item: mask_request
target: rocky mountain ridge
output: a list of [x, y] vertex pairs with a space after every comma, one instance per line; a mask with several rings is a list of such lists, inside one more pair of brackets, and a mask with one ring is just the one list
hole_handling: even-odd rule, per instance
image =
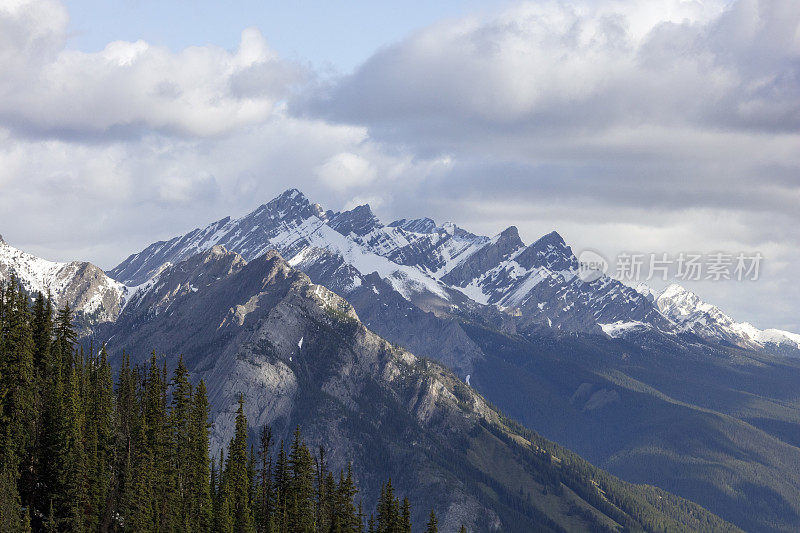
[[710, 341], [726, 343], [745, 348], [760, 349], [768, 348], [800, 351], [800, 335], [786, 331], [772, 328], [760, 330], [748, 322], [738, 322], [715, 305], [705, 302], [696, 294], [677, 284], [671, 284], [662, 291], [657, 291], [643, 284], [639, 284], [635, 289], [650, 300], [662, 314], [676, 324], [679, 331], [696, 335]]
[[[698, 320], [684, 320], [682, 315], [671, 313], [668, 305], [660, 306], [650, 293], [638, 291], [606, 275], [591, 281], [581, 279], [577, 257], [557, 232], [552, 232], [526, 246], [513, 225], [492, 238], [472, 234], [450, 222], [439, 226], [431, 219], [400, 220], [384, 225], [365, 204], [348, 211], [334, 212], [312, 203], [299, 191], [292, 188], [248, 214], [236, 219], [226, 218], [168, 241], [154, 243], [108, 272], [110, 276], [130, 286], [144, 283], [164, 266], [173, 264], [220, 243], [250, 260], [274, 248], [295, 267], [312, 275], [313, 280], [344, 296], [365, 301], [356, 295], [369, 285], [378, 301], [382, 299], [370, 276], [375, 275], [414, 307], [437, 316], [482, 314], [497, 319], [496, 310], [513, 317], [513, 331], [551, 330], [624, 336], [643, 331], [655, 331], [665, 335], [694, 334], [710, 342], [730, 342], [745, 348], [761, 349], [766, 343], [749, 340], [746, 330], [735, 335], [712, 333]], [[791, 340], [791, 334], [769, 332], [757, 338]], [[468, 362], [459, 365], [468, 372]]]
[[32, 294], [38, 292], [51, 295], [56, 306], [67, 304], [76, 312], [80, 323], [90, 325], [115, 321], [124, 305], [129, 291], [125, 285], [110, 278], [98, 267], [85, 261], [73, 261], [67, 263], [48, 261], [13, 247], [0, 237], [0, 280], [17, 279], [24, 289]]

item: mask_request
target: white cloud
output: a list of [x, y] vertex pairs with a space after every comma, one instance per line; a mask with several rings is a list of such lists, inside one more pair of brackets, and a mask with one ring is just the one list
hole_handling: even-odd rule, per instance
[[304, 76], [302, 69], [279, 59], [256, 28], [244, 29], [238, 49], [230, 51], [214, 46], [190, 47], [177, 52], [143, 42], [111, 42], [100, 52], [88, 53], [63, 48], [67, 18], [62, 6], [54, 2], [32, 1], [10, 5], [0, 11], [0, 70], [5, 71], [0, 87], [0, 119], [21, 134], [38, 137], [83, 138], [132, 137], [152, 130], [172, 134], [207, 137], [227, 134], [239, 128], [268, 120], [291, 86]]
[[599, 2], [542, 2], [519, 4], [487, 20], [471, 17], [439, 23], [375, 54], [362, 67], [335, 87], [317, 110], [325, 116], [370, 124], [375, 131], [409, 140], [412, 133], [420, 135], [420, 143], [478, 140], [506, 134], [543, 135], [646, 124], [755, 129], [796, 129], [800, 123], [800, 91], [797, 86], [799, 47], [797, 33], [800, 5], [789, 0], [741, 0], [726, 9], [724, 3], [609, 1]]
[[345, 210], [351, 210], [358, 206], [364, 205], [365, 204], [369, 205], [372, 209], [376, 209], [380, 208], [386, 203], [382, 196], [374, 195], [368, 196], [358, 196], [354, 197], [345, 204], [344, 207]]
[[369, 160], [356, 154], [347, 152], [343, 152], [332, 156], [316, 169], [316, 174], [325, 184], [334, 189], [343, 190], [355, 186], [368, 184], [374, 181], [377, 176], [376, 170], [372, 165]]

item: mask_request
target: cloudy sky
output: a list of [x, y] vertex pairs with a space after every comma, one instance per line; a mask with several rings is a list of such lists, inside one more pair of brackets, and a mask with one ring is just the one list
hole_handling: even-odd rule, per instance
[[800, 266], [800, 3], [794, 0], [460, 2], [242, 2], [119, 0], [0, 0], [0, 233], [15, 246], [54, 260], [86, 259], [107, 269], [146, 245], [228, 215], [244, 214], [292, 186], [329, 208], [340, 209], [367, 202], [383, 220], [423, 216], [452, 221], [479, 234], [493, 235], [513, 223], [527, 243], [556, 228], [576, 251], [591, 248], [611, 258], [620, 252], [762, 252], [762, 277], [756, 282], [700, 282], [687, 285], [738, 318], [755, 324], [800, 331], [800, 285], [794, 277]]

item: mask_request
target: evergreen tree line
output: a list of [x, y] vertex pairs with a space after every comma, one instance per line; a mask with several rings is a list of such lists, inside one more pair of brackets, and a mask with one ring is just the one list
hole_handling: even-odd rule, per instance
[[[313, 454], [296, 428], [291, 444], [275, 443], [269, 426], [264, 426], [255, 445], [249, 443], [243, 397], [239, 397], [234, 436], [218, 458], [209, 459], [210, 408], [203, 380], [194, 387], [181, 357], [172, 373], [152, 355], [148, 364], [134, 367], [124, 353], [115, 384], [105, 347], [84, 349], [79, 345], [68, 305], [56, 311], [50, 298], [38, 293], [33, 301], [14, 279], [0, 286], [0, 531], [90, 532], [97, 531], [259, 533], [410, 533], [412, 529], [410, 501], [396, 496], [390, 480], [383, 486], [375, 512], [365, 516], [350, 466], [337, 474], [329, 469], [323, 446]], [[436, 517], [432, 510], [425, 532], [437, 532]]]

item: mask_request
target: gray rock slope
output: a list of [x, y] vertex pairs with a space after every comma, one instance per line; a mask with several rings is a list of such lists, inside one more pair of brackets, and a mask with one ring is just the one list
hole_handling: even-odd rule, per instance
[[135, 361], [144, 361], [152, 349], [171, 354], [171, 364], [181, 352], [195, 379], [205, 379], [214, 409], [213, 443], [217, 448], [230, 438], [237, 395], [245, 394], [247, 415], [253, 430], [268, 422], [280, 436], [287, 437], [298, 423], [311, 443], [332, 443], [330, 455], [334, 468], [352, 460], [368, 507], [374, 504], [382, 479], [375, 473], [390, 475], [399, 492], [411, 496], [417, 524], [423, 523], [430, 506], [438, 511], [444, 531], [454, 531], [463, 523], [471, 530], [542, 531], [651, 528], [651, 519], [682, 529], [729, 530], [733, 528], [693, 504], [653, 488], [622, 483], [570, 453], [503, 418], [475, 392], [441, 365], [419, 358], [374, 334], [362, 323], [350, 303], [293, 268], [273, 251], [249, 261], [219, 245], [168, 268], [137, 290], [115, 324], [104, 332], [115, 358], [123, 346]]

